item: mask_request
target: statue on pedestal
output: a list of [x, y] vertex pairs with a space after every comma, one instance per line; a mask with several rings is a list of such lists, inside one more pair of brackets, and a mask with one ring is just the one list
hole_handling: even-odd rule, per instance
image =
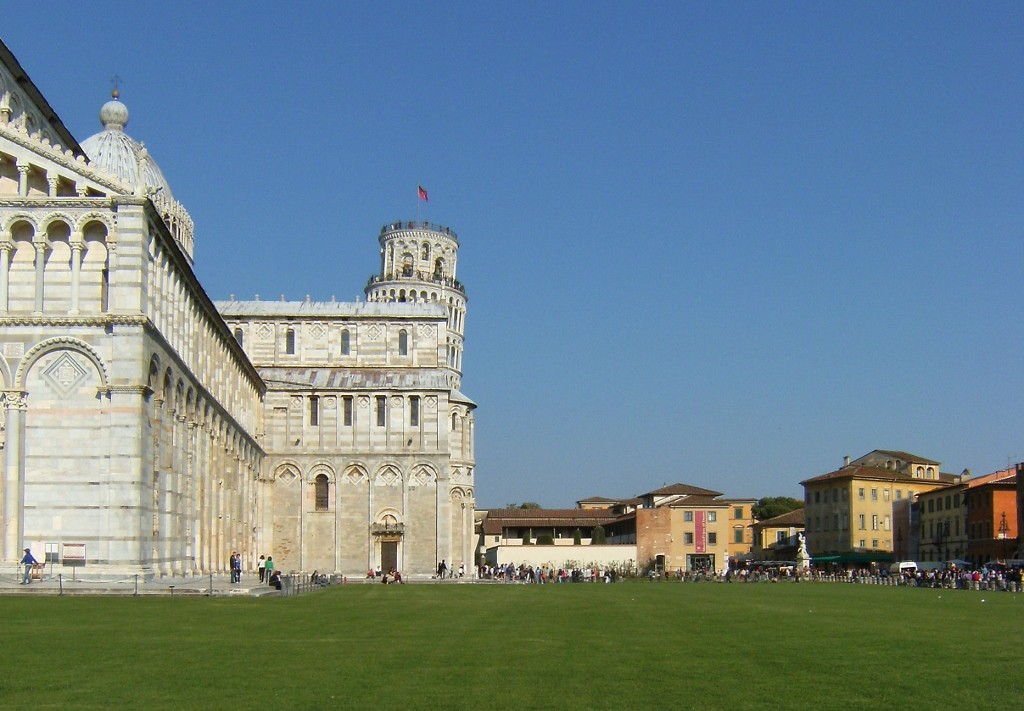
[[806, 546], [806, 540], [803, 532], [799, 532], [798, 535], [799, 546], [796, 556], [797, 570], [805, 570], [809, 568], [810, 560], [810, 556]]

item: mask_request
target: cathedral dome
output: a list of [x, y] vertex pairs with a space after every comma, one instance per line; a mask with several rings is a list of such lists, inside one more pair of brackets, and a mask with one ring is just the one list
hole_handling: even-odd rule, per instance
[[153, 192], [145, 189], [161, 188], [162, 198], [173, 199], [170, 187], [157, 164], [142, 144], [134, 140], [124, 132], [129, 116], [127, 107], [119, 100], [115, 90], [112, 100], [103, 105], [100, 111], [100, 119], [104, 130], [84, 140], [81, 147], [94, 165], [143, 193]]

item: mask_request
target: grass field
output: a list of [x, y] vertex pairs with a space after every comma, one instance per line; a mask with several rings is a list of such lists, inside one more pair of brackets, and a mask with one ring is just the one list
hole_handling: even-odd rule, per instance
[[905, 707], [986, 708], [1012, 706], [1024, 687], [1019, 681], [1024, 595], [835, 584], [692, 584], [630, 582], [612, 585], [349, 585], [293, 598], [153, 597], [2, 597], [0, 603], [3, 627], [0, 697], [8, 708], [146, 709], [495, 708], [901, 708]]

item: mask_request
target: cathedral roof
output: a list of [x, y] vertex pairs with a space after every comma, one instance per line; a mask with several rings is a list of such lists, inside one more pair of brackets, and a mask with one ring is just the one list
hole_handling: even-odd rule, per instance
[[449, 383], [450, 370], [438, 368], [391, 369], [373, 368], [329, 367], [262, 367], [256, 366], [261, 377], [268, 386], [275, 389], [306, 389], [355, 391], [359, 390], [376, 391], [392, 389], [451, 390]]
[[450, 401], [468, 405], [475, 408], [477, 404], [457, 389], [453, 389], [450, 394]]
[[410, 318], [447, 318], [447, 309], [443, 304], [432, 302], [423, 303], [405, 302], [373, 302], [301, 301], [271, 301], [259, 300], [243, 301], [231, 299], [227, 301], [218, 301], [214, 303], [223, 317], [249, 317], [253, 316], [274, 317], [290, 317], [343, 318], [392, 316]]
[[118, 100], [116, 90], [113, 98], [100, 109], [100, 119], [104, 130], [84, 140], [81, 146], [93, 165], [134, 188], [159, 188], [164, 198], [173, 199], [170, 187], [159, 167], [142, 144], [134, 140], [123, 131], [129, 120], [127, 106]]

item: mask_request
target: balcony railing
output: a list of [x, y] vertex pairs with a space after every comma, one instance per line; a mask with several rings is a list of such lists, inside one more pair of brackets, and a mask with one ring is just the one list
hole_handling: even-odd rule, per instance
[[382, 226], [381, 231], [381, 235], [402, 230], [426, 230], [443, 234], [458, 242], [457, 234], [447, 226], [440, 225], [426, 221], [396, 221]]
[[387, 523], [373, 523], [370, 527], [371, 534], [376, 535], [404, 535], [404, 524], [402, 523], [391, 524]]
[[386, 273], [382, 275], [371, 275], [368, 280], [367, 287], [373, 286], [376, 283], [407, 279], [436, 284], [448, 287], [465, 294], [465, 289], [461, 282], [456, 279], [442, 275], [425, 271], [415, 270], [404, 270], [397, 273]]

